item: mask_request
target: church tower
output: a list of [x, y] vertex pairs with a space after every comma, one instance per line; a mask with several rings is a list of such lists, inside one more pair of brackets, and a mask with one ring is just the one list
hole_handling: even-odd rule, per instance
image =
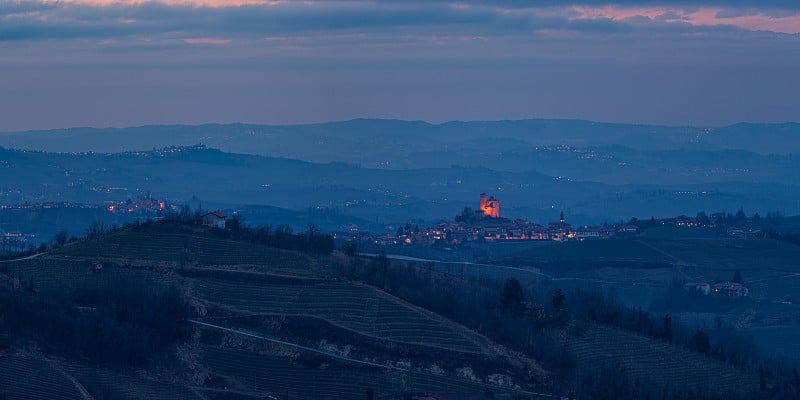
[[484, 215], [493, 218], [499, 218], [499, 201], [492, 196], [487, 199], [487, 195], [485, 193], [481, 193], [480, 198], [480, 209]]

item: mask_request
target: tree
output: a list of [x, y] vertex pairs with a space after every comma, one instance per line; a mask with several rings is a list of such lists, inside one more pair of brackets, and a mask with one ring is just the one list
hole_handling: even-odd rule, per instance
[[563, 291], [559, 288], [554, 292], [554, 293], [552, 297], [552, 304], [554, 309], [558, 312], [560, 312], [562, 308], [565, 299], [565, 295]]
[[767, 221], [772, 223], [779, 222], [783, 219], [783, 214], [779, 211], [775, 211], [773, 212], [768, 212], [766, 216]]
[[672, 319], [669, 313], [664, 316], [663, 331], [662, 337], [664, 341], [671, 343], [672, 341]]
[[385, 280], [388, 269], [391, 263], [386, 254], [385, 251], [381, 250], [378, 255], [376, 260], [380, 269], [381, 276], [384, 284], [381, 286], [385, 286]]
[[90, 239], [101, 235], [105, 233], [106, 228], [104, 223], [98, 221], [94, 221], [87, 229], [86, 233], [86, 237]]
[[358, 254], [358, 246], [356, 242], [354, 241], [350, 241], [345, 247], [345, 252], [348, 256], [353, 257], [357, 256]]
[[465, 207], [460, 214], [456, 216], [455, 221], [458, 222], [467, 222], [471, 220], [475, 215], [475, 211], [470, 207]]
[[239, 235], [245, 226], [244, 218], [239, 214], [235, 214], [226, 220], [225, 225], [227, 229], [233, 233], [235, 237]]
[[733, 278], [733, 282], [735, 283], [742, 284], [743, 282], [743, 280], [742, 275], [740, 270], [736, 270]]
[[65, 244], [67, 240], [67, 235], [68, 235], [66, 231], [62, 230], [57, 233], [53, 239], [55, 243], [58, 247], [63, 247]]
[[519, 281], [515, 278], [511, 278], [505, 281], [503, 289], [501, 301], [504, 312], [509, 312], [515, 315], [520, 315], [523, 309], [524, 297], [524, 291]]
[[710, 218], [708, 216], [704, 211], [701, 211], [697, 213], [696, 217], [697, 223], [701, 226], [706, 226], [710, 224], [711, 222]]
[[697, 330], [693, 338], [694, 346], [697, 351], [704, 354], [709, 354], [710, 350], [710, 340], [708, 335], [701, 330]]

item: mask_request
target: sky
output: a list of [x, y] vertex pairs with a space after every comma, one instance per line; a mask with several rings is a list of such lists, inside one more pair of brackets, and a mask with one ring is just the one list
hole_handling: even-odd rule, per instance
[[151, 124], [187, 124], [239, 122], [273, 124], [308, 123], [359, 118], [392, 118], [429, 121], [561, 118], [644, 124], [719, 126], [739, 122], [800, 122], [800, 0], [614, 0], [462, 0], [358, 0], [354, 1], [198, 0], [129, 1], [77, 0], [0, 0], [0, 132], [85, 126], [118, 127]]

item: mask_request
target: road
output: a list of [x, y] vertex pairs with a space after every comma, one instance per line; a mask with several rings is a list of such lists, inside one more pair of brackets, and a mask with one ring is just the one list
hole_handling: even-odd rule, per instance
[[[663, 287], [663, 285], [652, 283], [645, 281], [638, 282], [610, 281], [600, 279], [573, 277], [563, 277], [559, 278], [542, 272], [530, 269], [493, 264], [477, 263], [466, 261], [447, 261], [431, 259], [425, 259], [400, 255], [386, 254], [386, 257], [391, 260], [412, 262], [425, 263], [433, 263], [445, 265], [463, 266], [465, 265], [483, 267], [509, 271], [520, 272], [540, 276], [552, 281], [568, 281], [589, 282], [598, 284], [617, 285], [644, 286]], [[376, 258], [379, 255], [372, 253], [358, 253], [359, 256]]]
[[348, 358], [337, 354], [321, 350], [268, 337], [260, 335], [239, 329], [234, 329], [194, 320], [189, 320], [189, 322], [199, 325], [211, 328], [229, 332], [258, 339], [291, 347], [327, 356], [328, 357], [362, 365], [367, 365], [392, 370], [403, 371], [407, 371], [409, 370], [397, 367]]
[[8, 263], [21, 261], [33, 259], [38, 257], [44, 254], [46, 254], [46, 252], [41, 252], [43, 253], [38, 253], [24, 257], [8, 260], [1, 260], [0, 263]]
[[[441, 378], [437, 375], [393, 366], [354, 359], [337, 354], [277, 339], [267, 337], [239, 329], [234, 329], [190, 319], [189, 322], [198, 325], [209, 328], [228, 332], [254, 338], [311, 352], [332, 358], [352, 363], [371, 366], [391, 370], [424, 375], [435, 378]], [[480, 386], [487, 388], [498, 389], [508, 391], [513, 391], [513, 389], [508, 388], [485, 383], [469, 381], [470, 384]], [[554, 398], [554, 395], [519, 390], [513, 392], [522, 394], [548, 398]]]
[[[466, 261], [447, 261], [430, 259], [426, 259], [400, 255], [386, 254], [386, 257], [391, 260], [415, 262], [434, 263], [448, 265], [464, 265], [488, 267], [492, 268], [499, 269], [523, 272], [532, 274], [542, 276], [550, 280], [554, 280], [567, 279], [565, 278], [556, 278], [550, 275], [529, 269], [491, 264], [477, 263]], [[359, 256], [375, 258], [379, 255], [372, 253], [358, 253]]]

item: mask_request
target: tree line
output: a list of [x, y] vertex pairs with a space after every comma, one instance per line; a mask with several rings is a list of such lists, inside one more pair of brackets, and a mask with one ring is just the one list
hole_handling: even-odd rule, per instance
[[[392, 263], [383, 253], [373, 259], [351, 257], [349, 262], [335, 265], [346, 277], [375, 286], [403, 299], [437, 313], [468, 327], [499, 343], [533, 358], [552, 374], [550, 382], [525, 382], [535, 387], [568, 397], [598, 399], [619, 398], [659, 399], [663, 398], [698, 399], [787, 399], [800, 397], [800, 381], [795, 380], [796, 370], [781, 362], [759, 358], [750, 342], [737, 335], [720, 336], [716, 333], [690, 328], [673, 319], [669, 314], [657, 315], [623, 306], [613, 296], [598, 290], [563, 290], [543, 281], [525, 286], [515, 277], [502, 281], [483, 276], [472, 276], [465, 279], [436, 271], [431, 267]], [[693, 388], [630, 379], [620, 365], [580, 366], [566, 347], [562, 334], [580, 335], [581, 328], [593, 323], [604, 324], [673, 344], [726, 362], [738, 368], [758, 372], [762, 378], [761, 391], [745, 397], [729, 393], [718, 393], [713, 387]]]
[[117, 369], [145, 366], [153, 355], [162, 353], [170, 347], [187, 339], [192, 332], [188, 321], [189, 311], [184, 298], [176, 287], [158, 288], [148, 282], [133, 280], [116, 279], [92, 286], [83, 287], [70, 292], [38, 292], [32, 279], [27, 281], [17, 289], [4, 285], [0, 287], [0, 334], [9, 337], [13, 346], [23, 348], [34, 346], [50, 353], [81, 361]]

